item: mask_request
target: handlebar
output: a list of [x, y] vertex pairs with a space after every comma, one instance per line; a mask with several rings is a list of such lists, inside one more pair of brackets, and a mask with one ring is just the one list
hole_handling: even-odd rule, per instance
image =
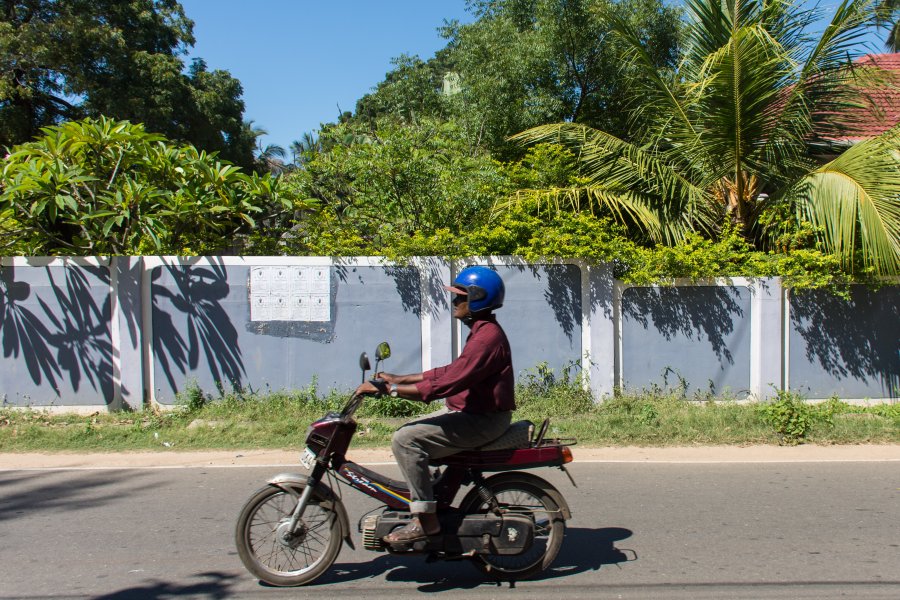
[[387, 381], [381, 378], [376, 377], [368, 381], [379, 390], [379, 395], [384, 395], [388, 394], [388, 386]]
[[377, 393], [359, 394], [353, 394], [348, 402], [345, 406], [340, 414], [341, 419], [346, 419], [354, 415], [361, 405], [365, 396], [373, 396], [380, 397], [388, 394], [387, 382], [383, 379], [379, 378], [374, 378], [368, 381], [379, 390]]

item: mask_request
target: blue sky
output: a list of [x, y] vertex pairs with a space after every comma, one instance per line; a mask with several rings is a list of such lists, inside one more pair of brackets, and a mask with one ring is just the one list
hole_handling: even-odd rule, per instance
[[242, 82], [246, 118], [270, 134], [262, 139], [264, 144], [275, 143], [286, 149], [305, 132], [316, 131], [321, 123], [337, 120], [338, 110], [353, 111], [357, 100], [382, 80], [391, 67], [391, 59], [406, 53], [427, 59], [446, 44], [437, 31], [446, 18], [470, 23], [472, 18], [465, 10], [465, 0], [255, 0], [180, 0], [187, 16], [194, 21], [195, 45], [187, 58], [202, 57], [211, 69], [225, 69]]

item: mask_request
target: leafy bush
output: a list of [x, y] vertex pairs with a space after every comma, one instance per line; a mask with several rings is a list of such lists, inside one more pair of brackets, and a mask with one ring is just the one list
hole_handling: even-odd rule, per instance
[[808, 433], [813, 424], [814, 418], [814, 411], [807, 402], [797, 394], [782, 390], [778, 390], [774, 401], [760, 405], [760, 409], [767, 422], [781, 435], [784, 442], [793, 445], [801, 443]]
[[200, 411], [208, 404], [211, 399], [209, 395], [204, 393], [196, 381], [189, 381], [185, 388], [176, 394], [176, 404], [182, 407], [187, 413], [195, 413]]
[[246, 175], [234, 166], [192, 146], [176, 144], [128, 122], [105, 119], [70, 122], [47, 128], [38, 140], [15, 147], [3, 161], [0, 176], [0, 245], [14, 244], [29, 254], [78, 255], [200, 254], [221, 252], [232, 245], [234, 236], [254, 228], [257, 219], [275, 211], [294, 210], [294, 206], [278, 195], [278, 180], [270, 176]]
[[578, 366], [574, 363], [557, 374], [545, 362], [531, 369], [525, 371], [520, 377], [516, 389], [517, 419], [529, 419], [537, 424], [547, 417], [562, 418], [591, 412], [595, 406], [591, 392], [584, 387], [580, 376], [574, 376], [573, 372]]

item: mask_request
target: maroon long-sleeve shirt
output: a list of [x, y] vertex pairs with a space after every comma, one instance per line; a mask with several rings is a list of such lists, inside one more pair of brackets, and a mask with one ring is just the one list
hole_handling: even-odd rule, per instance
[[461, 355], [448, 365], [424, 372], [422, 381], [416, 384], [423, 400], [428, 401], [444, 397], [447, 408], [453, 410], [480, 414], [515, 410], [514, 389], [514, 377], [510, 347], [504, 332], [493, 315], [474, 322]]

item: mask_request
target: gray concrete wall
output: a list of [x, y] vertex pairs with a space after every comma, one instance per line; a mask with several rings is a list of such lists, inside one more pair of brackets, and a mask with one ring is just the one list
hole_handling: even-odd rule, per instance
[[[519, 377], [535, 374], [538, 366], [551, 370], [555, 376], [562, 376], [567, 369], [574, 378], [580, 376], [581, 360], [585, 349], [583, 342], [583, 307], [581, 293], [584, 282], [582, 268], [577, 264], [529, 265], [525, 263], [506, 265], [485, 261], [485, 265], [495, 269], [504, 281], [506, 292], [504, 307], [496, 313], [498, 321], [504, 328], [513, 351], [513, 364]], [[462, 328], [463, 339], [467, 331]]]
[[171, 404], [186, 382], [194, 382], [203, 389], [275, 391], [307, 388], [314, 380], [321, 390], [350, 387], [360, 379], [357, 356], [363, 351], [373, 352], [379, 341], [388, 340], [392, 345], [391, 369], [400, 372], [422, 371], [422, 338], [420, 322], [422, 303], [418, 269], [411, 267], [386, 268], [369, 266], [329, 267], [330, 320], [322, 322], [287, 320], [251, 321], [248, 294], [249, 267], [217, 265], [157, 266], [151, 271], [151, 299], [153, 315], [153, 386], [156, 402]]
[[[850, 302], [822, 294], [788, 294], [778, 279], [713, 281], [697, 284], [678, 282], [675, 287], [627, 286], [614, 282], [610, 266], [563, 260], [537, 265], [502, 256], [450, 263], [436, 258], [419, 258], [404, 266], [367, 258], [219, 258], [117, 257], [110, 259], [3, 258], [0, 273], [0, 344], [4, 350], [0, 384], [5, 404], [80, 409], [140, 407], [149, 401], [171, 406], [180, 390], [194, 382], [210, 394], [233, 389], [271, 391], [304, 388], [315, 382], [320, 391], [352, 388], [359, 380], [357, 357], [387, 339], [395, 352], [385, 368], [395, 372], [413, 372], [448, 363], [459, 352], [468, 330], [451, 319], [445, 283], [469, 263], [497, 268], [507, 285], [506, 305], [497, 314], [511, 342], [518, 379], [523, 380], [540, 365], [557, 375], [585, 373], [596, 398], [603, 399], [619, 387], [629, 390], [685, 385], [689, 397], [703, 398], [707, 393], [764, 398], [787, 386], [811, 398], [896, 399], [900, 394], [900, 284], [877, 290], [855, 289]], [[281, 271], [329, 273], [313, 297], [266, 290], [280, 281]], [[259, 309], [270, 302], [306, 302], [313, 298], [328, 305], [318, 319], [306, 312], [273, 315]], [[262, 287], [252, 281], [263, 270], [273, 280]]]

